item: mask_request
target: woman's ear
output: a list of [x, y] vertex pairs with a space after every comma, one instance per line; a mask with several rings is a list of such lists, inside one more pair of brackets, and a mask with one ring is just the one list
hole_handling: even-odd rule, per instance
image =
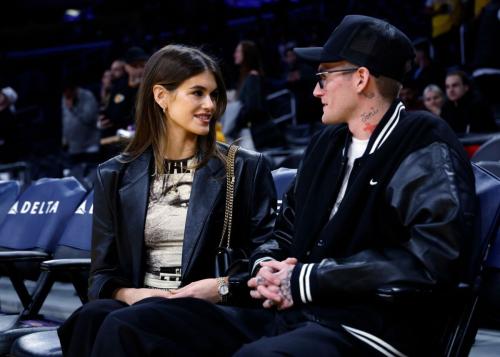
[[169, 93], [163, 86], [159, 85], [154, 85], [153, 90], [154, 98], [157, 104], [165, 111], [166, 107], [167, 108]]

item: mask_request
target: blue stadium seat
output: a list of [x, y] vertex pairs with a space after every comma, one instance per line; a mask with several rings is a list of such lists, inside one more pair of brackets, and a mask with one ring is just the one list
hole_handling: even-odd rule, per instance
[[5, 267], [24, 308], [21, 315], [13, 314], [0, 316], [0, 354], [7, 354], [16, 337], [30, 326], [46, 325], [54, 328], [58, 327], [58, 322], [50, 319], [39, 319], [37, 314], [46, 295], [50, 291], [53, 281], [42, 288], [37, 285], [42, 280], [51, 280], [44, 274], [40, 275], [34, 291], [30, 295], [24, 283], [24, 277], [19, 272], [18, 265], [22, 263], [31, 262], [33, 270], [38, 270], [38, 263], [49, 258], [55, 248], [75, 210], [79, 208], [80, 204], [86, 193], [81, 184], [75, 178], [66, 178], [64, 179], [43, 179], [36, 182], [25, 191], [11, 208], [4, 222], [0, 228], [0, 245], [3, 249], [0, 253], [0, 264]]
[[278, 213], [281, 206], [283, 194], [284, 194], [290, 183], [295, 176], [297, 171], [296, 169], [281, 168], [272, 171], [273, 179], [276, 187], [278, 203], [277, 202]]

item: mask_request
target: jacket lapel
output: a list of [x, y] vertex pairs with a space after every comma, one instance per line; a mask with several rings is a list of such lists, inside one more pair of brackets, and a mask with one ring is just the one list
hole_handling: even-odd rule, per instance
[[[202, 232], [210, 214], [213, 210], [215, 202], [226, 179], [219, 179], [225, 175], [225, 168], [223, 164], [219, 159], [213, 158], [205, 165], [195, 171], [187, 215], [183, 245], [182, 262], [182, 281], [188, 275], [191, 265], [193, 255], [201, 237]], [[200, 151], [201, 160], [204, 156], [204, 152]]]
[[147, 151], [139, 157], [131, 162], [126, 169], [124, 175], [121, 189], [120, 190], [120, 198], [123, 215], [126, 223], [124, 226], [126, 231], [122, 233], [127, 235], [132, 255], [132, 266], [135, 286], [139, 286], [142, 279], [142, 270], [144, 246], [144, 231], [149, 193], [150, 179], [149, 168], [152, 155], [150, 151]]

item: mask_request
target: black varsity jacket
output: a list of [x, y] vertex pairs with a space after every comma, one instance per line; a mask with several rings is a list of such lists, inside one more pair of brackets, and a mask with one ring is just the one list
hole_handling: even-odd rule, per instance
[[283, 198], [283, 204], [271, 239], [254, 252], [251, 261], [253, 272], [260, 262], [271, 259], [281, 260], [294, 256], [299, 262], [293, 270], [291, 285], [294, 305], [329, 306], [340, 296], [372, 295], [379, 285], [394, 283], [406, 283], [430, 285], [454, 285], [460, 278], [462, 264], [474, 232], [475, 182], [471, 165], [462, 145], [445, 121], [427, 112], [405, 112], [402, 102], [396, 101], [385, 115], [372, 135], [364, 155], [355, 161], [344, 198], [335, 216], [328, 219], [343, 180], [351, 134], [345, 124], [328, 127], [313, 138], [306, 151], [296, 177], [289, 186]]

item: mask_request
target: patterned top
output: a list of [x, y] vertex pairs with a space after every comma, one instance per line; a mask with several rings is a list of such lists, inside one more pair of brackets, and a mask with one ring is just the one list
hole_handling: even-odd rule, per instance
[[181, 160], [165, 160], [167, 174], [155, 178], [151, 183], [149, 200], [144, 233], [147, 258], [147, 265], [144, 283], [144, 287], [158, 289], [169, 290], [178, 288], [181, 282], [181, 273], [182, 251], [187, 213], [195, 169], [185, 168], [197, 164], [197, 156]]

